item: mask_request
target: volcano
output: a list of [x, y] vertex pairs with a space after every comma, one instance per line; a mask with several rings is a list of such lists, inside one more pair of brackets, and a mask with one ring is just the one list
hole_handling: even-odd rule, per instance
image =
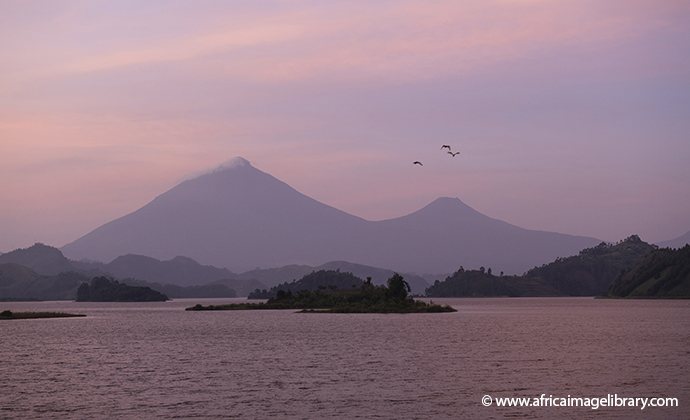
[[236, 272], [296, 264], [316, 266], [337, 260], [406, 272], [425, 273], [450, 273], [462, 266], [466, 268], [492, 267], [494, 272], [503, 271], [507, 274], [518, 274], [559, 257], [569, 256], [602, 242], [593, 238], [524, 229], [479, 213], [456, 198], [439, 198], [420, 210], [402, 217], [380, 221], [368, 221], [317, 201], [297, 191], [285, 183], [255, 168], [246, 159], [236, 158], [217, 169], [181, 183], [134, 212], [111, 221], [60, 249], [68, 258], [108, 262], [122, 255], [139, 254], [166, 261], [180, 255], [189, 257], [203, 264], [224, 267]]

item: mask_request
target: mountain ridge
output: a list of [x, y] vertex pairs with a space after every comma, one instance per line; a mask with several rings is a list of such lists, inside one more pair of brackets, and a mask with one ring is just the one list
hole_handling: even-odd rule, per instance
[[441, 197], [416, 212], [396, 218], [373, 222], [350, 214], [312, 199], [272, 176], [255, 168], [242, 158], [236, 158], [231, 165], [182, 182], [139, 209], [106, 224], [61, 248], [67, 258], [109, 261], [121, 255], [138, 254], [162, 260], [184, 255], [202, 264], [226, 268], [234, 272], [244, 272], [257, 268], [283, 267], [291, 264], [319, 266], [329, 261], [344, 261], [401, 272], [426, 274], [454, 272], [460, 265], [471, 267], [489, 265], [507, 273], [518, 273], [556, 258], [576, 254], [579, 250], [600, 243], [598, 239], [524, 229], [481, 214], [457, 198]]
[[658, 242], [657, 245], [661, 248], [683, 248], [686, 244], [690, 244], [690, 230], [684, 234], [676, 238], [664, 241]]
[[[19, 248], [7, 254], [0, 264], [15, 264], [33, 272], [40, 277], [54, 277], [67, 273], [78, 276], [82, 281], [101, 276], [111, 277], [131, 285], [149, 286], [171, 297], [192, 297], [191, 294], [210, 293], [216, 291], [227, 292], [216, 288], [221, 285], [234, 290], [238, 296], [246, 296], [257, 288], [261, 289], [270, 288], [280, 283], [298, 279], [312, 272], [322, 270], [339, 270], [352, 273], [362, 278], [371, 277], [376, 285], [384, 284], [394, 273], [390, 270], [350, 263], [346, 261], [330, 261], [318, 267], [303, 265], [290, 265], [276, 268], [253, 270], [240, 274], [236, 274], [226, 269], [200, 264], [189, 257], [178, 256], [166, 261], [161, 261], [151, 257], [133, 254], [119, 256], [109, 263], [68, 260], [59, 249], [41, 243], [37, 243], [25, 249]], [[429, 285], [426, 280], [413, 274], [403, 273], [415, 293], [422, 293]], [[22, 276], [31, 281], [35, 280], [30, 276]]]

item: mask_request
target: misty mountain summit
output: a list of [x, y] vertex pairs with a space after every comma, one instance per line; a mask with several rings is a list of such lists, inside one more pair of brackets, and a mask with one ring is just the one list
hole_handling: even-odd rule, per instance
[[165, 260], [184, 255], [204, 264], [227, 268], [236, 272], [294, 264], [319, 265], [329, 261], [339, 260], [405, 272], [428, 273], [450, 273], [462, 265], [468, 267], [490, 266], [507, 273], [521, 273], [534, 266], [552, 261], [556, 258], [576, 254], [582, 249], [600, 243], [597, 239], [523, 229], [483, 215], [455, 198], [440, 198], [416, 212], [402, 217], [374, 222], [357, 217], [312, 199], [272, 176], [257, 169], [244, 159], [236, 158], [227, 164], [181, 183], [134, 212], [105, 224], [61, 249], [68, 258], [108, 262], [121, 255], [137, 254]]

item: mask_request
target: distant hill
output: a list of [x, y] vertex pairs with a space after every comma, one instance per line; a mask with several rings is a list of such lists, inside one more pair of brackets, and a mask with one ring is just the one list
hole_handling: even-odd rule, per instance
[[96, 268], [111, 275], [116, 278], [134, 278], [154, 283], [171, 284], [181, 286], [197, 286], [228, 278], [237, 278], [237, 275], [226, 269], [200, 264], [189, 257], [177, 256], [168, 261], [161, 261], [154, 258], [141, 255], [127, 254], [116, 258], [109, 263], [73, 263], [78, 267], [92, 269]]
[[153, 283], [141, 280], [130, 278], [123, 278], [120, 282], [131, 286], [148, 287], [165, 295], [172, 299], [183, 298], [233, 298], [238, 296], [235, 290], [223, 284], [210, 284], [195, 286], [182, 286], [170, 284]]
[[510, 274], [522, 273], [531, 267], [570, 255], [599, 243], [598, 239], [524, 229], [483, 215], [455, 198], [440, 198], [416, 212], [399, 218], [374, 222], [365, 220], [319, 202], [295, 190], [283, 182], [253, 167], [245, 159], [237, 158], [222, 168], [181, 183], [134, 212], [112, 221], [61, 248], [68, 258], [78, 260], [110, 261], [122, 255], [135, 254], [166, 261], [182, 254], [200, 263], [242, 272], [254, 269], [295, 265], [319, 266], [329, 261], [345, 261], [373, 267], [382, 267], [402, 273], [449, 273], [461, 265], [471, 267], [490, 266]]
[[462, 268], [442, 282], [437, 281], [426, 292], [427, 296], [436, 297], [467, 296], [596, 296], [607, 290], [619, 273], [623, 270], [632, 268], [658, 247], [642, 241], [636, 234], [616, 244], [608, 244], [603, 242], [596, 246], [582, 250], [578, 255], [565, 258], [559, 258], [552, 263], [533, 268], [522, 276], [504, 276], [502, 272], [498, 277], [490, 270], [466, 270]]
[[[237, 276], [228, 270], [209, 266], [203, 266], [191, 259], [184, 257], [177, 257], [170, 261], [161, 261], [145, 256], [128, 255], [120, 257], [108, 264], [84, 261], [71, 261], [64, 257], [60, 249], [38, 243], [28, 248], [16, 250], [0, 256], [0, 261], [16, 264], [29, 270], [43, 280], [37, 281], [25, 271], [14, 268], [12, 274], [25, 273], [15, 278], [21, 280], [12, 286], [12, 294], [4, 297], [22, 298], [31, 297], [52, 300], [75, 299], [77, 283], [70, 283], [69, 290], [64, 291], [58, 286], [52, 285], [55, 280], [64, 278], [77, 279], [81, 282], [86, 282], [95, 277], [116, 277], [143, 287], [150, 287], [173, 298], [234, 297], [238, 294], [227, 285], [206, 285], [214, 281]], [[251, 284], [252, 289], [248, 293], [258, 287], [265, 287], [262, 283]]]
[[[104, 276], [122, 280], [130, 284], [150, 287], [173, 298], [188, 297], [221, 297], [246, 296], [256, 289], [270, 288], [278, 284], [300, 278], [309, 273], [320, 270], [340, 270], [353, 273], [361, 278], [372, 277], [374, 284], [383, 285], [394, 273], [393, 271], [342, 261], [332, 261], [317, 267], [302, 265], [291, 265], [275, 269], [253, 270], [238, 275], [226, 269], [200, 264], [191, 258], [178, 256], [168, 261], [163, 261], [147, 256], [130, 254], [118, 257], [108, 263], [92, 261], [73, 261], [65, 258], [59, 249], [42, 244], [37, 244], [25, 249], [19, 249], [4, 255], [7, 262], [25, 262], [48, 273], [53, 273], [57, 270], [70, 271], [78, 271], [87, 279]], [[406, 281], [410, 284], [414, 293], [423, 293], [428, 284], [423, 278], [412, 274], [405, 274]], [[221, 285], [228, 289], [218, 288], [214, 289], [213, 285]], [[220, 294], [214, 295], [214, 291]]]
[[690, 298], [690, 244], [681, 248], [675, 249], [666, 248], [657, 250], [648, 255], [645, 259], [631, 269], [619, 275], [604, 296], [611, 297], [644, 298]]
[[688, 232], [681, 236], [677, 238], [657, 243], [660, 248], [681, 248], [690, 243], [690, 230]]
[[230, 289], [235, 291], [237, 297], [246, 297], [252, 292], [257, 289], [262, 290], [268, 288], [265, 284], [255, 279], [223, 279], [212, 282], [209, 285], [219, 284], [217, 285], [223, 285]]
[[64, 272], [50, 276], [41, 275], [27, 267], [12, 263], [0, 264], [0, 298], [11, 298], [49, 300], [75, 300], [77, 290], [81, 283], [87, 281], [88, 278], [76, 272]]
[[[328, 270], [338, 270], [344, 272], [349, 272], [362, 279], [371, 277], [373, 285], [385, 285], [388, 278], [392, 277], [395, 272], [391, 270], [384, 269], [342, 261], [333, 261], [314, 267], [306, 265], [290, 265], [279, 268], [250, 270], [239, 275], [239, 279], [256, 279], [270, 288], [282, 283], [297, 280], [310, 273], [315, 271]], [[411, 287], [412, 293], [419, 294], [423, 294], [429, 283], [421, 277], [413, 274], [406, 273], [402, 273], [406, 281]]]
[[96, 262], [72, 262], [76, 267], [92, 273], [95, 271], [116, 278], [129, 285], [147, 287], [160, 292], [171, 298], [199, 298], [222, 297], [237, 297], [237, 292], [228, 284], [210, 284], [219, 280], [223, 280], [229, 277], [236, 277], [236, 275], [228, 270], [211, 266], [204, 266], [190, 258], [178, 256], [169, 261], [162, 261], [149, 257], [138, 255], [129, 254], [119, 257], [107, 264]]
[[[314, 268], [316, 271], [321, 270], [337, 270], [345, 272], [350, 272], [361, 279], [372, 278], [372, 284], [385, 286], [389, 280], [395, 273], [393, 270], [379, 268], [352, 263], [344, 261], [332, 261]], [[410, 286], [412, 294], [423, 294], [425, 290], [430, 284], [423, 278], [415, 274], [409, 273], [399, 273]]]
[[15, 263], [31, 269], [39, 274], [48, 276], [57, 274], [61, 272], [74, 271], [75, 267], [72, 264], [62, 253], [59, 249], [39, 243], [37, 243], [32, 246], [24, 249], [19, 249], [0, 255], [0, 264], [7, 263]]
[[256, 290], [249, 295], [249, 299], [264, 299], [275, 298], [279, 291], [290, 291], [295, 294], [303, 289], [312, 292], [320, 289], [333, 291], [334, 290], [347, 290], [358, 289], [365, 283], [362, 279], [349, 272], [341, 272], [338, 270], [318, 270], [310, 273], [298, 280], [283, 283], [273, 287], [269, 290]]

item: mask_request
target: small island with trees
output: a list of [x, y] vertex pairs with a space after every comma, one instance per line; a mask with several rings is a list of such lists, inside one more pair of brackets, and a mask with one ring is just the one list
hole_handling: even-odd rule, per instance
[[[357, 313], [414, 313], [455, 312], [455, 309], [447, 305], [443, 306], [436, 304], [415, 300], [410, 295], [410, 285], [397, 273], [388, 279], [387, 286], [376, 286], [371, 283], [371, 277], [358, 288], [340, 289], [336, 286], [330, 287], [321, 285], [314, 291], [303, 289], [293, 293], [291, 289], [276, 291], [276, 296], [270, 298], [264, 303], [242, 303], [236, 304], [203, 306], [199, 304], [185, 309], [190, 311], [267, 309], [300, 309], [304, 312]], [[352, 273], [341, 273], [337, 271], [328, 271], [323, 273], [319, 273], [315, 276], [326, 280], [330, 277], [346, 276], [348, 280], [352, 279]]]
[[169, 297], [148, 287], [131, 286], [105, 277], [96, 277], [92, 279], [90, 286], [88, 283], [82, 283], [77, 290], [76, 302], [144, 302], [167, 301]]

